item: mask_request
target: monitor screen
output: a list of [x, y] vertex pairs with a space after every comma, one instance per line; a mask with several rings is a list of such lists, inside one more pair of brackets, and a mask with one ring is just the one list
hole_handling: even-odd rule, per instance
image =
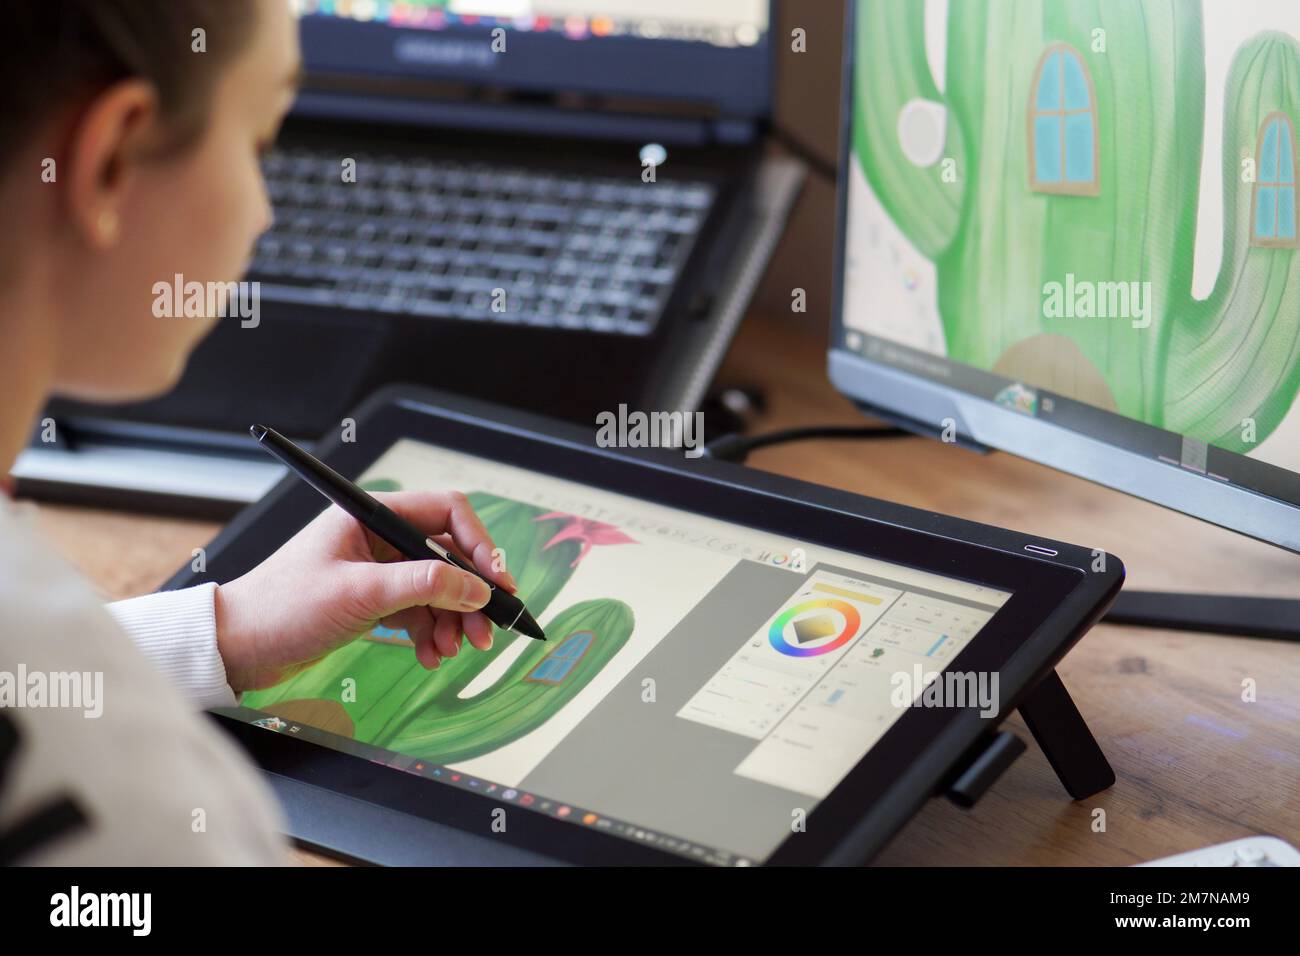
[[[945, 670], [1012, 595], [991, 586], [824, 548], [409, 439], [396, 442], [360, 479], [369, 490], [464, 490], [519, 581], [520, 592], [548, 636], [544, 643], [496, 628], [491, 650], [464, 649], [431, 672], [420, 666], [405, 632], [379, 627], [275, 687], [246, 694], [226, 716], [365, 758], [441, 784], [477, 791], [527, 810], [708, 863], [731, 866], [762, 862], [791, 834], [796, 812], [811, 813], [921, 694], [929, 677]], [[971, 690], [970, 705], [998, 714], [997, 687]]]
[[833, 336], [832, 375], [843, 390], [897, 414], [1090, 477], [1289, 547], [1300, 545], [1300, 266], [1296, 134], [1300, 113], [1300, 8], [1291, 0], [1069, 2], [921, 4], [868, 0], [857, 4], [850, 35], [838, 314]]
[[770, 113], [770, 0], [718, 0], [705, 4], [685, 0], [313, 0], [293, 0], [302, 18], [303, 53], [311, 73], [379, 75], [535, 91], [588, 93], [687, 101], [707, 105], [728, 116], [755, 117]]

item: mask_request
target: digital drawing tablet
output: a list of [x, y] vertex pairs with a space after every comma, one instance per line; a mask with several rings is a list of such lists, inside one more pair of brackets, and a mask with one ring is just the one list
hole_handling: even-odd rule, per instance
[[[372, 490], [460, 490], [470, 497], [549, 639], [541, 643], [497, 628], [491, 651], [465, 649], [434, 672], [421, 668], [404, 633], [379, 627], [275, 687], [244, 694], [239, 707], [213, 712], [269, 774], [299, 841], [355, 860], [383, 863], [524, 864], [850, 864], [868, 861], [1037, 685], [1109, 605], [1123, 582], [1123, 564], [1110, 554], [887, 503], [671, 450], [598, 448], [595, 431], [424, 389], [397, 385], [370, 398], [355, 415], [355, 441], [335, 440], [317, 452], [323, 461]], [[177, 573], [167, 588], [231, 580], [252, 568], [324, 509], [324, 500], [292, 476], [236, 518], [206, 549], [206, 571]]]

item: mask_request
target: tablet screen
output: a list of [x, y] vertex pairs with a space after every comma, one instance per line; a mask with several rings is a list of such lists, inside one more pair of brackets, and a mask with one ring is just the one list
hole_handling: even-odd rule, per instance
[[1010, 592], [802, 542], [411, 440], [392, 446], [361, 478], [369, 490], [459, 490], [468, 494], [548, 639], [541, 642], [497, 629], [489, 652], [468, 647], [433, 672], [420, 667], [405, 633], [380, 627], [276, 687], [244, 694], [241, 707], [222, 713], [544, 814], [701, 861], [727, 866], [762, 863], [836, 786], [1008, 599]]

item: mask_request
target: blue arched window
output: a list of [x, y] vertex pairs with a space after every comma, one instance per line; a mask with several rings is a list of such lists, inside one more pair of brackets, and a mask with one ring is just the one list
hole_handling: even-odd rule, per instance
[[1256, 173], [1252, 209], [1252, 245], [1268, 247], [1297, 247], [1297, 196], [1295, 140], [1292, 122], [1285, 113], [1275, 112], [1267, 115], [1260, 128], [1256, 161]]
[[1098, 133], [1095, 88], [1084, 61], [1075, 49], [1066, 44], [1057, 44], [1048, 48], [1041, 57], [1034, 75], [1029, 106], [1029, 172], [1031, 188], [1037, 192], [1094, 196], [1099, 194]]
[[525, 677], [525, 681], [552, 684], [558, 684], [562, 682], [586, 653], [595, 637], [593, 631], [577, 631], [567, 637]]

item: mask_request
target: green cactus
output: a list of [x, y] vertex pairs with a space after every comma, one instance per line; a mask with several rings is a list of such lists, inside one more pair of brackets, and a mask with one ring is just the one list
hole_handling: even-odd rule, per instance
[[400, 490], [399, 483], [391, 479], [381, 478], [366, 481], [361, 483], [361, 487], [365, 490], [371, 492], [388, 492]]
[[[623, 648], [635, 628], [632, 610], [622, 601], [605, 598], [582, 602], [556, 614], [545, 626], [549, 640], [541, 643], [495, 627], [492, 648], [485, 652], [465, 650], [430, 673], [417, 662], [404, 633], [377, 627], [365, 638], [341, 647], [308, 669], [274, 687], [244, 695], [245, 706], [311, 723], [308, 714], [335, 711], [355, 739], [436, 763], [451, 763], [493, 751], [541, 726], [571, 700]], [[538, 508], [488, 494], [474, 493], [468, 499], [498, 545], [508, 556], [531, 612], [541, 618], [577, 565], [583, 542], [573, 537], [555, 541], [565, 519]], [[459, 696], [517, 640], [525, 641], [525, 651], [490, 686], [467, 698]], [[366, 486], [397, 490], [397, 483], [381, 479]], [[355, 700], [342, 692], [348, 679], [355, 682]]]
[[[911, 244], [936, 265], [938, 306], [950, 358], [986, 369], [1001, 369], [1011, 348], [1043, 335], [1069, 339], [1109, 392], [1105, 404], [1130, 417], [1241, 453], [1268, 435], [1286, 415], [1300, 389], [1300, 276], [1296, 249], [1251, 245], [1252, 184], [1242, 181], [1243, 160], [1255, 157], [1262, 124], [1275, 111], [1300, 125], [1300, 44], [1282, 32], [1260, 32], [1237, 51], [1228, 76], [1223, 150], [1224, 256], [1217, 283], [1204, 301], [1191, 295], [1202, 149], [1205, 73], [1203, 12], [1199, 0], [952, 0], [948, 12], [945, 92], [939, 91], [926, 62], [923, 0], [862, 0], [854, 39], [857, 63], [852, 149], [872, 190]], [[1098, 150], [1096, 196], [1035, 192], [1030, 183], [1028, 112], [1035, 72], [1046, 51], [1055, 44], [1067, 44], [1078, 54], [1093, 82]], [[1071, 274], [1094, 281], [1149, 282], [1154, 305], [1149, 328], [1121, 320], [1093, 321], [1045, 316], [1044, 287]], [[902, 107], [915, 99], [940, 103], [946, 110], [945, 162], [918, 167], [904, 155], [897, 130]]]

